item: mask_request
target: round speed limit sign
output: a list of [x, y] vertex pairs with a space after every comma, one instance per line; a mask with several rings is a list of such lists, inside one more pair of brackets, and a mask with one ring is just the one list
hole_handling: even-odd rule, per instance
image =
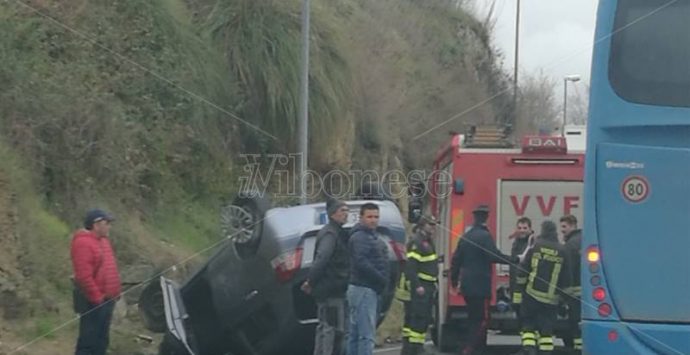
[[623, 181], [621, 188], [623, 197], [628, 201], [632, 203], [639, 203], [644, 201], [648, 197], [650, 190], [649, 184], [647, 180], [643, 177], [639, 176], [630, 176]]

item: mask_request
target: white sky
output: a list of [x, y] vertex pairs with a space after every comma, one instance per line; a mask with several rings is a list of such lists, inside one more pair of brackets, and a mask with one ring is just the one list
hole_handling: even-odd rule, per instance
[[[562, 96], [562, 84], [564, 75], [580, 74], [583, 80], [574, 84], [579, 87], [573, 88], [583, 93], [590, 80], [590, 66], [594, 35], [595, 21], [598, 0], [521, 0], [521, 8], [519, 62], [520, 75], [532, 74], [542, 69], [549, 76], [557, 81], [556, 91]], [[504, 53], [504, 68], [512, 73], [514, 66], [515, 42], [515, 20], [517, 0], [497, 0], [494, 16], [496, 20], [493, 43]], [[480, 13], [485, 14], [487, 9], [478, 4]], [[489, 0], [477, 0], [477, 3], [489, 3]]]

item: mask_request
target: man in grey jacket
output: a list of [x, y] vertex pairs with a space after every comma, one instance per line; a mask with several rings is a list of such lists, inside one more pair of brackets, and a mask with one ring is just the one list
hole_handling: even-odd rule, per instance
[[345, 294], [347, 289], [349, 278], [349, 256], [348, 243], [349, 235], [343, 230], [342, 225], [347, 221], [348, 213], [348, 207], [344, 202], [333, 199], [328, 199], [326, 206], [329, 222], [321, 229], [317, 235], [315, 258], [307, 279], [301, 287], [304, 292], [313, 296], [317, 303], [317, 312], [319, 323], [316, 329], [314, 355], [340, 355], [344, 350], [344, 343], [346, 324]]

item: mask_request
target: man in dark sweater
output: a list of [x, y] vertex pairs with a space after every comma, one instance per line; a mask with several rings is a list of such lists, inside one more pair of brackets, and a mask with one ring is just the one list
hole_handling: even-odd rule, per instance
[[387, 256], [383, 251], [378, 235], [377, 230], [379, 219], [379, 209], [377, 205], [372, 203], [367, 203], [361, 206], [360, 215], [360, 222], [354, 227], [349, 243], [351, 256], [350, 260], [351, 270], [347, 296], [350, 320], [350, 326], [347, 355], [371, 355], [374, 350], [377, 318], [378, 298], [386, 287], [389, 276], [389, 268]]
[[572, 348], [575, 353], [582, 351], [582, 337], [580, 328], [581, 314], [581, 294], [580, 271], [581, 248], [582, 238], [582, 230], [578, 228], [578, 223], [577, 218], [573, 215], [565, 215], [560, 220], [560, 225], [561, 231], [564, 237], [564, 246], [567, 257], [570, 272], [564, 298], [568, 307], [568, 322], [569, 328], [567, 334], [563, 339], [566, 348]]

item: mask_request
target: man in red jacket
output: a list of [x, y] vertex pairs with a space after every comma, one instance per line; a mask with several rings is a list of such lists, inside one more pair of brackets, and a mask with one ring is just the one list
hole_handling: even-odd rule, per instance
[[105, 355], [109, 342], [109, 330], [115, 303], [120, 296], [121, 288], [121, 282], [113, 250], [108, 238], [111, 224], [114, 218], [103, 210], [96, 209], [88, 212], [84, 222], [85, 229], [81, 229], [75, 232], [71, 245], [71, 255], [75, 282], [79, 291], [85, 299], [85, 306], [77, 311], [81, 314], [79, 336], [76, 347], [75, 355]]

